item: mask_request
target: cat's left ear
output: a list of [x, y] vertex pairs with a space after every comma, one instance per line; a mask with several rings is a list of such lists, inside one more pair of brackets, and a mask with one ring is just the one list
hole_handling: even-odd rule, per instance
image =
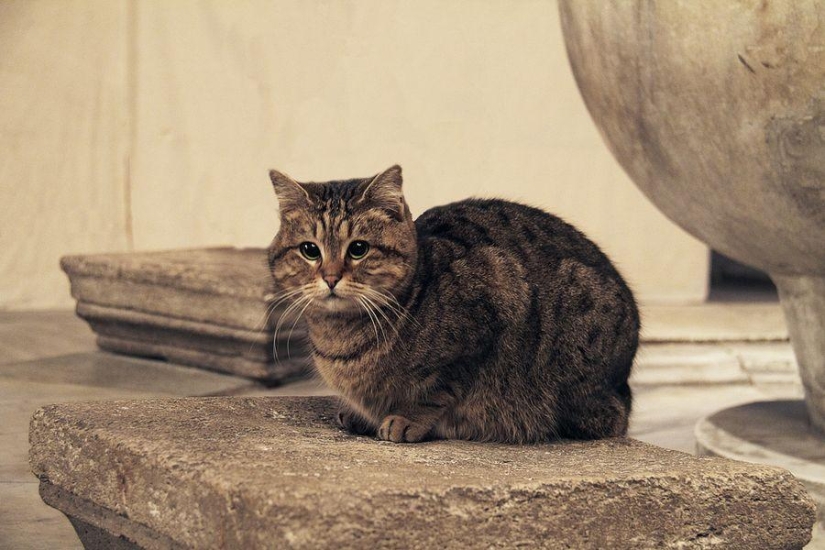
[[404, 216], [405, 210], [405, 206], [402, 188], [403, 179], [402, 176], [402, 168], [398, 165], [394, 165], [383, 172], [377, 175], [364, 186], [361, 197], [358, 202], [366, 202], [374, 207], [387, 209], [395, 214], [400, 218]]
[[296, 206], [312, 202], [309, 194], [303, 186], [288, 176], [275, 170], [270, 170], [269, 174], [274, 190], [279, 201], [279, 205], [282, 210], [291, 206]]

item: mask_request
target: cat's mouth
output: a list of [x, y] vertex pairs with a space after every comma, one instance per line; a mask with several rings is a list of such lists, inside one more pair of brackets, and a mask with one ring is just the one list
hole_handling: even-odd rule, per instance
[[357, 307], [357, 304], [349, 297], [335, 292], [331, 292], [318, 300], [317, 302], [321, 309], [333, 312], [341, 312], [350, 310]]

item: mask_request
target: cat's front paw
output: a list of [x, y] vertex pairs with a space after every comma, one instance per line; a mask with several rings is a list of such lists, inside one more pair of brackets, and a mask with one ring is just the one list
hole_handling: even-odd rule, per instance
[[337, 418], [339, 425], [347, 431], [347, 432], [358, 435], [375, 435], [375, 427], [372, 425], [358, 414], [348, 409], [342, 408], [338, 413]]
[[430, 427], [415, 423], [402, 416], [396, 415], [390, 415], [384, 418], [378, 430], [378, 438], [382, 440], [396, 442], [405, 442], [409, 443], [418, 442], [424, 439], [430, 430]]

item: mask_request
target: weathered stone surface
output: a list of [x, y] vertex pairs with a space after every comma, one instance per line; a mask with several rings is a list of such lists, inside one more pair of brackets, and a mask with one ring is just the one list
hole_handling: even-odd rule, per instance
[[825, 275], [825, 132], [825, 96], [822, 85], [825, 75], [825, 28], [820, 24], [825, 14], [825, 4], [815, 0], [770, 3], [758, 10], [746, 2], [720, 4], [713, 0], [662, 3], [637, 0], [606, 3], [599, 0], [561, 0], [559, 4], [564, 37], [573, 72], [586, 105], [612, 153], [642, 191], [664, 214], [717, 251], [774, 275]]
[[767, 271], [777, 285], [799, 365], [809, 415], [814, 425], [825, 434], [825, 193], [825, 26], [825, 3], [814, 0], [766, 3], [757, 9], [749, 2], [723, 3], [710, 0], [683, 2], [561, 0], [559, 4], [566, 45], [573, 71], [586, 104], [614, 156], [648, 198], [681, 227], [723, 254]]
[[[120, 307], [192, 320], [254, 330], [262, 328], [265, 296], [272, 291], [266, 263], [266, 252], [262, 249], [239, 249], [227, 247], [170, 251], [66, 256], [61, 259], [61, 268], [70, 276], [73, 297], [86, 302], [113, 307]], [[212, 299], [205, 303], [204, 296]]]
[[823, 529], [825, 522], [825, 437], [813, 428], [803, 400], [778, 400], [755, 402], [724, 409], [699, 421], [695, 428], [698, 454], [705, 456], [717, 456], [761, 464], [781, 466], [794, 474], [805, 486], [818, 505], [818, 528]]
[[[793, 347], [799, 363], [799, 369], [805, 393], [805, 403], [812, 424], [825, 436], [825, 276], [774, 276], [792, 337]], [[822, 125], [822, 132], [825, 140], [825, 124]]]
[[[274, 359], [273, 347], [275, 323], [284, 311], [286, 303], [270, 311], [271, 283], [264, 249], [211, 248], [159, 252], [73, 256], [63, 257], [61, 265], [71, 280], [72, 294], [78, 301], [77, 314], [88, 322], [98, 336], [98, 345], [104, 349], [134, 355], [165, 358], [169, 361], [271, 381], [280, 381], [305, 374], [309, 364], [303, 337], [305, 333], [300, 322], [294, 326], [290, 317], [277, 341], [278, 360]], [[285, 345], [288, 337], [290, 341], [288, 352]]]
[[43, 499], [72, 516], [77, 524], [96, 527], [147, 548], [265, 548], [283, 547], [434, 548], [546, 547], [551, 548], [676, 548], [721, 546], [740, 549], [801, 548], [809, 539], [815, 508], [799, 482], [784, 470], [713, 458], [698, 458], [625, 439], [519, 446], [443, 441], [405, 446], [349, 435], [334, 427], [335, 398], [195, 398], [170, 400], [52, 405], [36, 412], [30, 430], [32, 471], [41, 478]]
[[302, 342], [306, 331], [296, 329], [291, 336], [289, 349], [281, 339], [274, 343], [278, 351], [278, 360], [273, 355], [273, 329], [253, 331], [118, 308], [112, 308], [79, 302], [77, 306], [77, 314], [86, 321], [97, 335], [97, 343], [100, 348], [115, 352], [146, 357], [162, 358], [172, 362], [209, 369], [262, 380], [281, 381], [304, 375], [312, 367]]

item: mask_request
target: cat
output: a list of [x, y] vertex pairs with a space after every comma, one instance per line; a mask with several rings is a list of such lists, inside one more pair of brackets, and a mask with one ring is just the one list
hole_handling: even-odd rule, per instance
[[414, 220], [402, 192], [402, 169], [396, 165], [371, 178], [302, 184], [274, 170], [269, 173], [279, 202], [281, 226], [269, 249], [269, 268], [283, 299], [292, 299], [291, 310], [305, 317], [315, 369], [343, 398], [337, 422], [349, 432], [400, 443], [442, 438], [513, 443], [543, 442], [560, 438], [593, 439], [626, 435], [632, 400], [628, 379], [638, 345], [640, 319], [631, 290], [603, 252], [580, 232], [557, 217], [536, 208], [497, 199], [471, 199], [433, 208]]

